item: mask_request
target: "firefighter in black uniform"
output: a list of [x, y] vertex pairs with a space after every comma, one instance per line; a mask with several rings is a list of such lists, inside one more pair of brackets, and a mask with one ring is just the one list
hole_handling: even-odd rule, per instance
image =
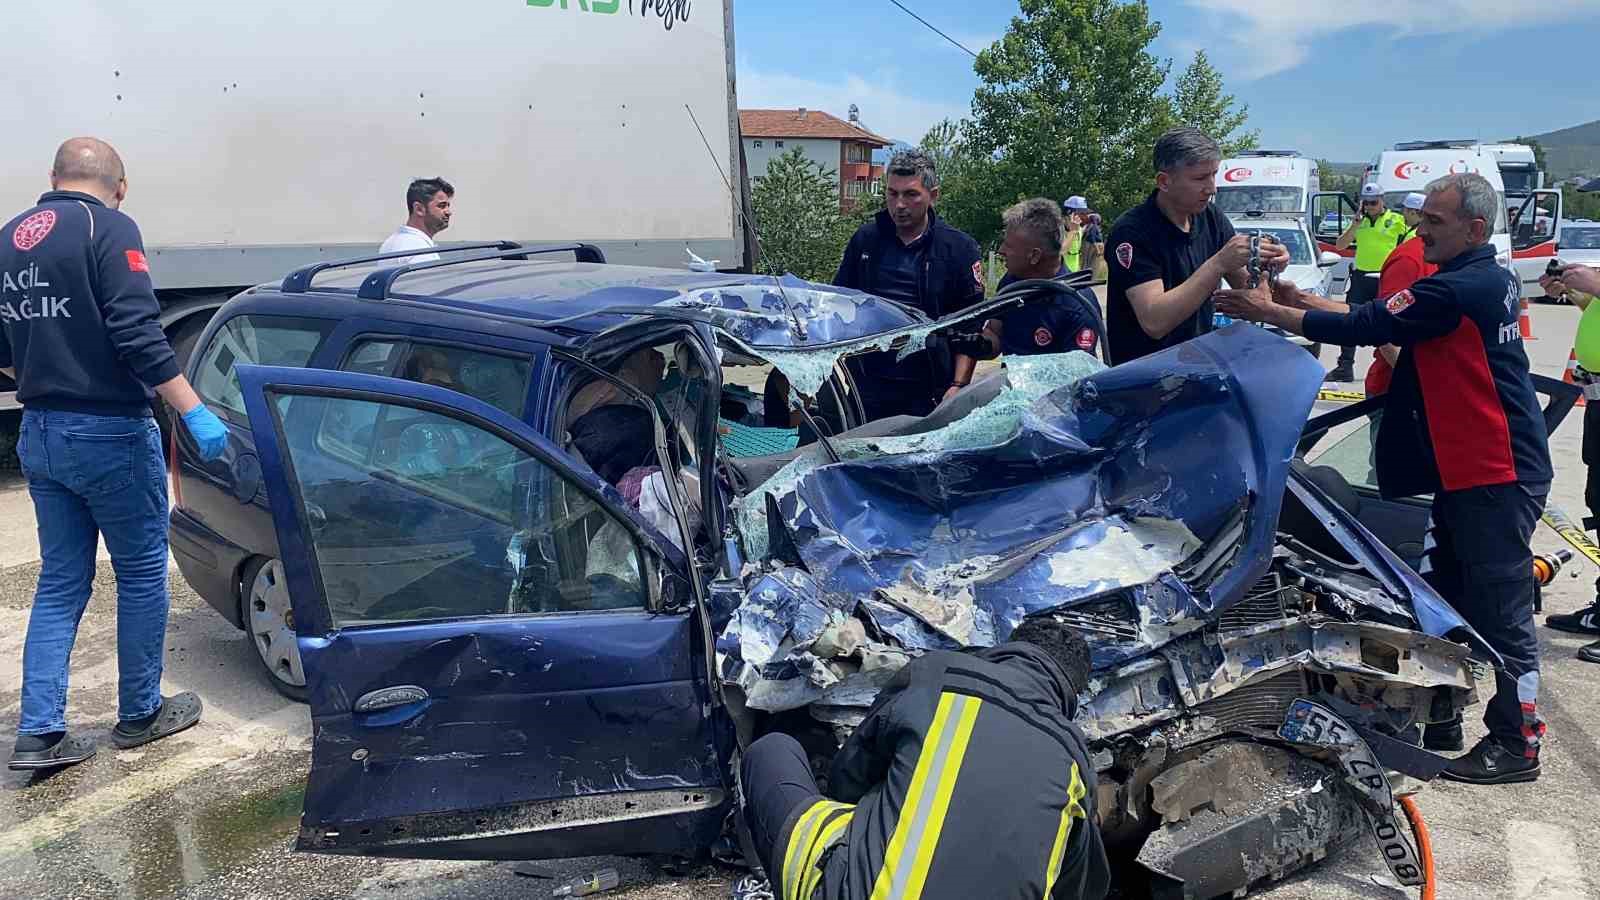
[[[1025, 305], [1006, 309], [996, 318], [988, 320], [979, 334], [953, 334], [950, 345], [959, 355], [971, 359], [991, 359], [1001, 355], [1059, 354], [1079, 350], [1095, 355], [1104, 345], [1104, 328], [1100, 318], [1098, 301], [1091, 291], [1058, 283], [1070, 274], [1062, 258], [1064, 221], [1057, 205], [1048, 199], [1033, 199], [1015, 205], [1004, 213], [1005, 232], [999, 251], [1006, 261], [1007, 275], [999, 282], [1001, 291], [1021, 281], [1052, 281], [1045, 296], [1031, 298]], [[957, 384], [971, 383], [973, 363], [966, 363], [966, 368], [957, 370]]]
[[[1220, 291], [1217, 305], [1226, 313], [1273, 324], [1323, 343], [1401, 346], [1376, 443], [1376, 464], [1380, 491], [1386, 498], [1433, 494], [1430, 534], [1422, 572], [1501, 656], [1496, 692], [1483, 717], [1490, 734], [1444, 770], [1447, 778], [1481, 785], [1536, 780], [1544, 725], [1538, 714], [1539, 662], [1533, 616], [1534, 584], [1530, 542], [1553, 477], [1547, 434], [1518, 325], [1520, 286], [1517, 276], [1498, 266], [1489, 239], [1501, 200], [1481, 175], [1449, 175], [1430, 184], [1417, 231], [1427, 261], [1441, 266], [1438, 272], [1391, 296], [1354, 308], [1279, 284], [1268, 297], [1266, 289]], [[1461, 747], [1459, 723], [1429, 727], [1424, 741], [1434, 750]]]
[[[884, 175], [886, 209], [861, 227], [848, 243], [833, 284], [859, 290], [908, 305], [936, 320], [983, 300], [985, 289], [979, 247], [973, 238], [941, 220], [932, 209], [940, 194], [934, 161], [921, 151], [909, 150], [894, 154]], [[853, 357], [848, 363], [869, 421], [897, 415], [925, 416], [946, 397], [961, 389], [955, 372], [971, 370], [971, 361], [953, 352], [940, 334], [930, 335], [928, 347], [899, 360], [895, 352], [868, 353]]]
[[1094, 774], [1082, 735], [1072, 723], [1078, 693], [1088, 681], [1088, 648], [1081, 637], [1052, 619], [1025, 620], [1006, 644], [972, 652], [932, 651], [907, 665], [883, 692], [833, 761], [827, 798], [820, 793], [801, 745], [788, 735], [773, 733], [752, 744], [740, 771], [754, 846], [778, 900], [866, 900], [870, 897], [920, 896], [933, 900], [997, 897], [1102, 898], [1109, 888], [1108, 864], [1096, 823]]

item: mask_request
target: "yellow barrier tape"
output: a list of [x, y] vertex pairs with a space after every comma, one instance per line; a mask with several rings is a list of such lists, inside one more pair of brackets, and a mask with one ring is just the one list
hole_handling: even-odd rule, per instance
[[1319, 401], [1343, 403], [1355, 403], [1367, 399], [1363, 392], [1328, 390], [1320, 390], [1318, 397]]
[[1542, 520], [1559, 536], [1590, 561], [1600, 566], [1600, 548], [1579, 525], [1574, 523], [1568, 514], [1555, 504], [1547, 504]]

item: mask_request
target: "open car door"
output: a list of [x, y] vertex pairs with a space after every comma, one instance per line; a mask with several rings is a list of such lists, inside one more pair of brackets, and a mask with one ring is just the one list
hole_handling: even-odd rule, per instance
[[[1313, 417], [1308, 421], [1296, 454], [1321, 472], [1317, 473], [1319, 485], [1326, 487], [1325, 479], [1343, 483], [1333, 495], [1366, 528], [1412, 568], [1419, 569], [1432, 501], [1430, 496], [1384, 499], [1378, 489], [1373, 451], [1378, 425], [1370, 416], [1383, 410], [1384, 398], [1376, 397]], [[1535, 389], [1545, 399], [1544, 414], [1547, 433], [1554, 433], [1581, 395], [1580, 388], [1536, 373], [1533, 377]]]
[[1551, 260], [1556, 259], [1558, 227], [1562, 214], [1562, 193], [1555, 190], [1538, 190], [1526, 197], [1516, 209], [1512, 231], [1512, 266], [1521, 283], [1522, 297], [1527, 298], [1544, 297], [1545, 293], [1539, 282]]
[[705, 645], [682, 554], [629, 508], [616, 491], [517, 419], [473, 398], [425, 384], [343, 372], [242, 366], [238, 370], [281, 548], [313, 715], [314, 745], [297, 850], [425, 858], [533, 859], [627, 852], [686, 853], [712, 842], [725, 812], [722, 730], [714, 724]]
[[1332, 267], [1331, 295], [1336, 296], [1347, 292], [1354, 255], [1354, 246], [1341, 251], [1336, 246], [1337, 238], [1359, 217], [1359, 210], [1352, 199], [1341, 192], [1316, 192], [1311, 195], [1309, 206], [1311, 213], [1309, 225], [1317, 244], [1318, 254], [1329, 252], [1339, 255], [1343, 261]]

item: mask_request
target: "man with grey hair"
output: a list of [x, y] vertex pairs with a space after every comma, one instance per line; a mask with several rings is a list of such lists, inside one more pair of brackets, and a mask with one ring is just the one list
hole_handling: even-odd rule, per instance
[[1006, 263], [1007, 274], [1000, 282], [1001, 291], [1021, 282], [1034, 282], [1039, 289], [1023, 306], [1007, 308], [999, 317], [988, 320], [980, 335], [956, 335], [951, 340], [958, 351], [985, 360], [1004, 354], [1008, 356], [1084, 351], [1093, 355], [1104, 342], [1098, 300], [1088, 290], [1068, 286], [1060, 281], [1072, 273], [1064, 260], [1063, 217], [1056, 202], [1042, 198], [1020, 202], [1003, 213], [1005, 232], [999, 251]]
[[[939, 183], [935, 163], [924, 151], [909, 149], [895, 153], [887, 167], [884, 183], [886, 208], [857, 231], [847, 246], [834, 281], [835, 285], [864, 291], [914, 307], [935, 319], [961, 310], [983, 299], [985, 288], [980, 252], [976, 240], [940, 220], [933, 209], [939, 198]], [[897, 362], [894, 352], [869, 354], [852, 358], [850, 364], [869, 421], [896, 415], [925, 416], [946, 396], [957, 392], [969, 378], [973, 360], [952, 351], [947, 341], [933, 335], [926, 349]]]
[[[1225, 278], [1234, 286], [1247, 285], [1251, 252], [1249, 236], [1237, 235], [1230, 221], [1211, 203], [1222, 153], [1215, 142], [1197, 129], [1182, 126], [1160, 136], [1154, 148], [1155, 188], [1143, 204], [1127, 212], [1113, 225], [1108, 243], [1107, 327], [1111, 361], [1115, 364], [1131, 361], [1209, 332], [1213, 329], [1214, 310], [1211, 297]], [[1281, 269], [1289, 261], [1286, 248], [1265, 243], [1259, 251], [1267, 269]]]
[[[1384, 406], [1375, 449], [1379, 489], [1385, 498], [1432, 495], [1431, 528], [1421, 572], [1500, 656], [1496, 693], [1484, 712], [1488, 735], [1443, 771], [1446, 778], [1476, 784], [1495, 784], [1535, 780], [1540, 773], [1539, 754], [1545, 727], [1538, 714], [1539, 660], [1533, 617], [1534, 585], [1530, 542], [1553, 477], [1546, 430], [1519, 330], [1520, 283], [1516, 275], [1498, 266], [1490, 237], [1502, 200], [1481, 175], [1459, 173], [1429, 184], [1417, 232], [1426, 262], [1440, 266], [1436, 273], [1376, 302], [1352, 307], [1281, 284], [1270, 289], [1222, 291], [1217, 302], [1224, 312], [1271, 324], [1323, 343], [1377, 346], [1392, 343], [1401, 348]], [[1460, 749], [1460, 721], [1430, 724], [1424, 742], [1432, 749]]]

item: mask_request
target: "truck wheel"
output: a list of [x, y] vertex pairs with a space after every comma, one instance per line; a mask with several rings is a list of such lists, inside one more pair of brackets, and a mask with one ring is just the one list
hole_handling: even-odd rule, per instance
[[280, 694], [299, 702], [306, 702], [308, 693], [294, 627], [293, 612], [284, 571], [280, 560], [258, 557], [246, 567], [242, 581], [241, 618], [257, 659], [272, 685]]
[[[180, 371], [187, 373], [190, 360], [198, 348], [198, 342], [210, 319], [210, 314], [201, 314], [191, 316], [176, 325], [169, 338]], [[175, 417], [173, 412], [157, 397], [152, 405], [161, 434], [163, 448], [170, 446], [170, 439]]]

